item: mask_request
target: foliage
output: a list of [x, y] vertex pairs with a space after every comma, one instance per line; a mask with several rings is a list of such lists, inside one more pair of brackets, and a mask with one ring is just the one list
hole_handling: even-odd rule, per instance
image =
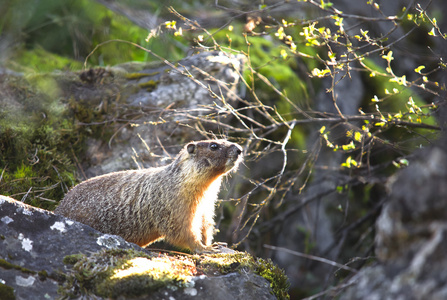
[[23, 105], [22, 112], [31, 116], [26, 118], [8, 112], [8, 106], [0, 109], [1, 118], [0, 123], [0, 164], [1, 168], [0, 187], [2, 194], [25, 200], [32, 205], [48, 209], [54, 208], [57, 200], [62, 198], [64, 194], [76, 181], [74, 174], [75, 168], [70, 156], [73, 149], [80, 150], [83, 146], [77, 143], [78, 137], [74, 124], [69, 121], [69, 116], [64, 105], [58, 102], [57, 91], [52, 90], [44, 87], [52, 82], [48, 76], [37, 77], [22, 81], [9, 81], [2, 86], [4, 92], [13, 89], [17, 91], [17, 95], [22, 95], [23, 99], [15, 99]]
[[48, 51], [40, 46], [36, 46], [36, 48], [31, 50], [22, 50], [15, 54], [17, 58], [13, 65], [14, 68], [18, 70], [22, 70], [26, 72], [33, 72], [38, 71], [43, 72], [47, 72], [55, 70], [74, 70], [79, 69], [83, 66], [81, 63], [75, 60], [64, 57]]
[[276, 266], [270, 259], [266, 260], [262, 259], [257, 259], [257, 273], [268, 280], [271, 284], [271, 287], [278, 299], [290, 299], [288, 291], [290, 284], [284, 271]]
[[181, 50], [171, 37], [167, 35], [166, 40], [161, 40], [146, 42], [147, 31], [135, 25], [125, 17], [110, 10], [94, 1], [84, 0], [53, 1], [49, 0], [30, 1], [26, 0], [8, 0], [1, 3], [0, 18], [0, 34], [9, 51], [3, 52], [0, 57], [0, 62], [10, 68], [15, 70], [29, 72], [59, 70], [77, 70], [81, 68], [85, 58], [90, 54], [88, 61], [89, 65], [103, 66], [112, 65], [128, 61], [150, 61], [155, 59], [143, 51], [137, 51], [131, 45], [118, 42], [107, 42], [91, 53], [97, 45], [107, 41], [120, 40], [132, 41], [161, 52], [170, 54], [170, 59], [181, 59]]
[[[251, 172], [247, 181], [251, 186], [245, 185], [232, 200], [243, 208], [232, 210], [231, 236], [235, 245], [249, 245], [261, 253], [265, 253], [257, 246], [261, 243], [276, 243], [275, 234], [288, 227], [286, 218], [302, 210], [309, 219], [313, 218], [314, 203], [325, 203], [325, 217], [331, 217], [335, 240], [327, 245], [326, 251], [314, 241], [318, 227], [318, 213], [315, 223], [305, 223], [308, 229], [298, 226], [295, 234], [305, 241], [304, 250], [315, 253], [331, 253], [341, 261], [348, 261], [354, 256], [369, 257], [374, 239], [373, 223], [382, 204], [386, 179], [398, 169], [406, 166], [414, 150], [430, 144], [437, 139], [441, 127], [435, 115], [439, 106], [444, 103], [445, 85], [441, 79], [446, 66], [439, 53], [446, 36], [436, 20], [427, 10], [419, 5], [404, 7], [393, 15], [386, 15], [377, 2], [369, 1], [361, 4], [370, 12], [360, 15], [341, 11], [334, 2], [307, 0], [293, 6], [307, 14], [302, 18], [297, 18], [296, 14], [287, 11], [288, 3], [244, 7], [239, 10], [223, 5], [218, 7], [234, 17], [217, 28], [204, 27], [197, 21], [171, 9], [177, 20], [166, 22], [165, 26], [192, 43], [200, 50], [219, 50], [231, 54], [242, 54], [248, 59], [244, 76], [246, 94], [236, 105], [216, 96], [225, 107], [218, 112], [234, 116], [231, 130], [225, 123], [226, 133], [245, 145], [249, 170], [254, 170], [256, 165], [262, 165], [260, 173]], [[406, 54], [418, 46], [419, 56], [415, 55], [410, 63]], [[210, 114], [202, 117], [212, 119], [216, 115], [215, 108], [209, 106]], [[346, 86], [356, 89], [355, 93], [348, 93]], [[421, 39], [432, 48], [421, 47]], [[245, 17], [245, 23], [239, 23], [241, 15]], [[412, 40], [418, 38], [419, 44], [415, 46]], [[284, 5], [285, 10], [275, 14]]]
[[14, 290], [13, 288], [2, 283], [0, 283], [0, 292], [2, 295], [3, 299], [8, 300], [13, 300], [15, 299]]
[[[223, 210], [227, 215], [224, 234], [234, 245], [262, 256], [271, 255], [261, 245], [289, 242], [292, 238], [300, 241], [293, 245], [306, 253], [329, 257], [333, 260], [361, 267], [372, 255], [374, 236], [374, 222], [382, 206], [387, 179], [399, 169], [411, 164], [411, 156], [415, 149], [434, 143], [443, 125], [436, 117], [438, 107], [445, 104], [445, 83], [441, 80], [447, 66], [440, 53], [447, 37], [435, 1], [429, 1], [428, 5], [395, 6], [398, 10], [383, 7], [376, 1], [357, 1], [361, 14], [342, 4], [316, 0], [249, 3], [239, 6], [232, 2], [216, 1], [213, 9], [197, 0], [178, 3], [168, 10], [159, 9], [160, 17], [159, 26], [147, 31], [137, 27], [121, 16], [87, 0], [58, 2], [41, 0], [27, 6], [35, 13], [17, 10], [25, 1], [2, 3], [8, 17], [0, 18], [0, 30], [2, 34], [12, 31], [30, 33], [40, 27], [39, 34], [27, 34], [15, 46], [18, 51], [8, 54], [12, 59], [8, 66], [19, 71], [77, 68], [85, 61], [92, 65], [111, 65], [132, 60], [141, 61], [158, 60], [165, 63], [182, 57], [187, 52], [219, 50], [229, 55], [242, 54], [247, 60], [243, 74], [243, 94], [234, 102], [214, 93], [216, 105], [204, 107], [197, 126], [190, 126], [191, 115], [185, 111], [182, 119], [187, 121], [161, 119], [160, 124], [171, 122], [196, 130], [203, 136], [223, 133], [244, 146], [246, 168], [233, 181], [240, 184], [232, 191], [230, 202]], [[37, 102], [27, 101], [28, 111], [35, 111], [33, 120], [15, 123], [1, 120], [2, 177], [0, 187], [20, 179], [22, 194], [25, 186], [36, 186], [45, 179], [28, 161], [39, 158], [43, 169], [50, 170], [56, 165], [63, 179], [52, 178], [45, 184], [72, 181], [73, 162], [67, 160], [65, 144], [82, 144], [80, 137], [74, 134], [72, 124], [57, 118], [42, 121], [36, 116], [50, 108], [53, 115], [62, 116], [67, 112], [55, 102], [49, 101], [33, 110]], [[302, 263], [300, 271], [309, 275], [298, 284], [308, 289], [300, 292], [305, 296], [321, 288], [321, 279], [327, 280], [333, 272], [310, 263]], [[72, 113], [88, 122], [98, 121], [101, 117], [70, 102]], [[59, 91], [51, 89], [51, 79], [34, 81], [44, 91], [49, 99], [57, 99]], [[331, 239], [325, 240], [317, 236], [323, 226], [331, 232]], [[337, 287], [346, 276], [333, 277], [327, 282]], [[220, 125], [218, 132], [208, 133], [207, 123]], [[172, 65], [178, 72], [188, 77], [178, 65]], [[147, 89], [156, 86], [156, 81], [147, 83]], [[159, 2], [150, 2], [154, 12]], [[19, 23], [12, 12], [21, 16]], [[12, 190], [8, 194], [22, 195]], [[43, 163], [44, 157], [52, 159]], [[62, 170], [62, 165], [71, 167]]]
[[97, 295], [105, 297], [110, 297], [115, 298], [121, 296], [137, 296], [155, 291], [166, 286], [178, 287], [182, 287], [186, 286], [196, 271], [194, 264], [186, 258], [165, 256], [153, 257], [143, 252], [127, 249], [129, 250], [110, 249], [112, 250], [103, 250], [93, 253], [89, 256], [76, 254], [65, 257], [63, 262], [73, 265], [73, 270], [65, 276], [64, 285], [60, 287], [59, 293], [64, 296]]
[[218, 254], [202, 256], [197, 255], [191, 256], [177, 256], [164, 255], [152, 256], [147, 253], [131, 250], [110, 249], [96, 252], [89, 255], [79, 254], [69, 255], [64, 258], [64, 263], [71, 265], [71, 270], [64, 275], [64, 281], [58, 291], [63, 297], [90, 296], [95, 295], [116, 298], [122, 296], [132, 297], [144, 295], [155, 292], [162, 288], [167, 287], [171, 289], [183, 288], [193, 286], [194, 277], [200, 275], [214, 276], [218, 274], [252, 271], [268, 280], [271, 284], [272, 290], [279, 299], [289, 299], [287, 292], [289, 284], [283, 270], [274, 265], [271, 260], [255, 259], [247, 253], [223, 254]]
[[[198, 47], [208, 49], [217, 49], [246, 55], [249, 61], [245, 75], [246, 88], [250, 94], [249, 103], [261, 107], [252, 111], [254, 120], [266, 120], [261, 127], [256, 122], [235, 124], [235, 132], [244, 131], [246, 136], [251, 136], [256, 142], [249, 145], [251, 150], [267, 144], [284, 153], [284, 163], [288, 163], [285, 148], [295, 141], [289, 133], [299, 130], [295, 124], [328, 124], [316, 128], [310, 125], [311, 130], [319, 130], [324, 145], [343, 154], [346, 159], [340, 165], [341, 169], [346, 168], [369, 172], [373, 167], [370, 159], [378, 145], [384, 145], [394, 153], [380, 159], [382, 163], [410, 153], [412, 149], [426, 143], [425, 138], [415, 139], [414, 133], [427, 134], [434, 138], [439, 128], [433, 115], [438, 105], [440, 94], [445, 87], [435, 80], [436, 74], [445, 67], [441, 59], [426, 73], [421, 73], [426, 67], [422, 65], [415, 67], [412, 75], [406, 75], [393, 62], [395, 58], [392, 50], [396, 43], [411, 34], [411, 30], [395, 41], [390, 33], [417, 18], [416, 26], [426, 25], [425, 10], [419, 7], [404, 8], [400, 16], [383, 16], [378, 3], [367, 2], [377, 13], [377, 17], [370, 17], [345, 14], [329, 2], [305, 1], [310, 6], [319, 10], [324, 16], [316, 19], [269, 21], [269, 7], [264, 7], [257, 12], [265, 25], [247, 32], [246, 27], [232, 24], [225, 28], [218, 28], [214, 34], [210, 29], [201, 28], [200, 24], [177, 14], [187, 27], [195, 29], [196, 35], [191, 34], [186, 37], [196, 42]], [[369, 97], [369, 90], [361, 99], [357, 114], [346, 114], [339, 106], [344, 103], [335, 92], [342, 81], [359, 74], [366, 86], [376, 92]], [[315, 82], [327, 78], [331, 84], [327, 98], [332, 104], [331, 111], [320, 112], [314, 108], [309, 97], [311, 88], [319, 86]], [[297, 179], [296, 172], [285, 172], [281, 167], [279, 174], [262, 182], [268, 184], [281, 182], [286, 185], [273, 184], [276, 198], [285, 196]], [[304, 67], [312, 80], [310, 85], [301, 84], [305, 81], [296, 70], [297, 62], [314, 62]], [[271, 200], [270, 194], [265, 200], [253, 205], [255, 211], [250, 218], [254, 221]], [[387, 34], [372, 31], [374, 23], [387, 21], [391, 28]], [[364, 21], [364, 28], [350, 29], [352, 19]], [[345, 125], [344, 133], [331, 136], [332, 131]], [[323, 148], [319, 147], [307, 156], [316, 155]], [[249, 195], [261, 187], [258, 182]], [[261, 134], [268, 130], [270, 139]], [[405, 144], [406, 152], [399, 143]], [[278, 136], [271, 135], [276, 130]], [[426, 76], [431, 74], [432, 81]], [[290, 146], [289, 152], [295, 150]]]

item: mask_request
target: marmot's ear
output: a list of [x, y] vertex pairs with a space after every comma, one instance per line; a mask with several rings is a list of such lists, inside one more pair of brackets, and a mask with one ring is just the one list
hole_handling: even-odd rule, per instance
[[196, 145], [193, 143], [189, 143], [191, 144], [188, 144], [186, 148], [187, 148], [187, 152], [190, 154], [194, 153], [196, 148]]

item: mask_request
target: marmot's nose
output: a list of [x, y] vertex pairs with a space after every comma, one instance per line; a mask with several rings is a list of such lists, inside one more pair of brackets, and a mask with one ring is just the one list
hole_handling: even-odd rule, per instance
[[240, 146], [238, 145], [233, 144], [230, 149], [233, 154], [237, 156], [239, 156], [242, 152], [242, 150]]

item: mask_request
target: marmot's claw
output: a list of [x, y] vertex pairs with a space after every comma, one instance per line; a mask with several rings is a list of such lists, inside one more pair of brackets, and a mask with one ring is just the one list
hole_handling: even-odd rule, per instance
[[227, 247], [228, 244], [224, 242], [215, 242], [206, 248], [202, 253], [209, 254], [223, 253], [226, 254], [231, 253], [235, 253], [235, 251]]
[[220, 249], [210, 246], [207, 247], [201, 250], [196, 250], [195, 253], [198, 254], [214, 254], [222, 252], [220, 250]]
[[203, 248], [203, 249], [196, 251], [198, 250], [194, 251], [199, 254], [207, 254], [226, 253], [230, 253], [227, 251], [234, 251], [228, 248], [227, 247], [227, 243], [223, 242], [216, 242], [212, 244], [204, 247]]

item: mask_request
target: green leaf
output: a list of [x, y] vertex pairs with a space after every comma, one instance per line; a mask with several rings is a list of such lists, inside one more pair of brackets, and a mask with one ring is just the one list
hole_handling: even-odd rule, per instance
[[403, 77], [395, 77], [388, 80], [391, 82], [395, 82], [400, 85], [407, 86], [406, 75], [401, 76]]
[[425, 68], [426, 67], [422, 65], [414, 69], [415, 72], [420, 74], [421, 70]]
[[393, 51], [390, 50], [387, 54], [388, 55], [383, 55], [382, 58], [388, 61], [389, 62], [390, 62], [394, 59], [393, 56]]
[[346, 145], [342, 145], [342, 149], [345, 151], [351, 150], [355, 149], [355, 146], [353, 141], [350, 142], [350, 143]]
[[322, 9], [325, 9], [333, 6], [333, 3], [330, 2], [326, 3], [322, 0], [320, 1]]
[[323, 126], [320, 128], [320, 134], [323, 134], [326, 128], [327, 127]]
[[409, 165], [409, 161], [406, 159], [402, 158], [392, 162], [395, 167], [400, 168], [404, 167], [405, 165], [405, 167]]
[[354, 161], [350, 155], [346, 160], [346, 162], [342, 163], [341, 166], [344, 167], [348, 168], [357, 167], [358, 165], [358, 164], [355, 160]]

